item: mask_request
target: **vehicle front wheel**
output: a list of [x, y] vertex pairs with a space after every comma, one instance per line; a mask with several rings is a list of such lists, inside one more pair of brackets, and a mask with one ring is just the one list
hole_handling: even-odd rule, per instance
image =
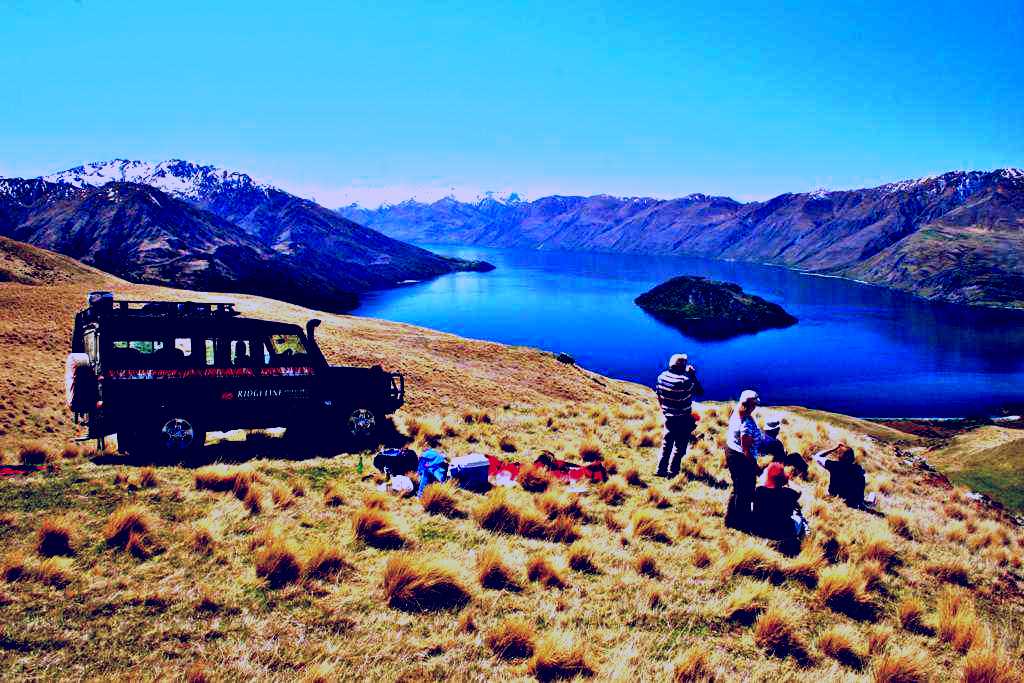
[[375, 413], [371, 410], [367, 408], [355, 408], [349, 412], [345, 423], [346, 435], [352, 440], [358, 443], [364, 443], [368, 441], [377, 434], [378, 426], [378, 422]]

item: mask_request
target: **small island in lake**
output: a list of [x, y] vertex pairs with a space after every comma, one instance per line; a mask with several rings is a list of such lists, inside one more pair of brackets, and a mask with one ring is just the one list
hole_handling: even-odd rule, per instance
[[635, 303], [652, 316], [692, 336], [707, 338], [723, 338], [766, 329], [787, 327], [796, 323], [797, 319], [778, 305], [757, 296], [744, 293], [739, 285], [698, 276], [677, 276], [636, 297]]

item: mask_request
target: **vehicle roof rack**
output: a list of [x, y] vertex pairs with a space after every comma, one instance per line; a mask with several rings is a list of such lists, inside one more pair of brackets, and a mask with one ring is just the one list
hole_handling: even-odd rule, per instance
[[89, 310], [94, 315], [107, 315], [121, 317], [144, 318], [231, 318], [241, 314], [235, 309], [235, 304], [228, 302], [186, 302], [127, 300], [115, 300], [111, 297], [104, 297], [90, 302]]

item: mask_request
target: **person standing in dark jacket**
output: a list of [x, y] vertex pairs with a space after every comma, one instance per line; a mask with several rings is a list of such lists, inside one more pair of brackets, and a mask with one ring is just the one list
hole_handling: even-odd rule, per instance
[[657, 379], [656, 390], [665, 421], [662, 449], [657, 472], [658, 477], [673, 477], [679, 474], [682, 459], [686, 453], [690, 439], [696, 425], [692, 412], [692, 403], [694, 396], [702, 396], [704, 391], [697, 377], [695, 367], [690, 365], [686, 354], [675, 354], [670, 358], [668, 369], [661, 373]]

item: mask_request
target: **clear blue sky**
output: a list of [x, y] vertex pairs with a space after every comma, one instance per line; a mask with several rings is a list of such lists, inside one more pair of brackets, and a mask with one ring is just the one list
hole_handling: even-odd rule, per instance
[[34, 176], [94, 160], [122, 157], [155, 161], [175, 157], [236, 168], [332, 206], [353, 198], [369, 202], [447, 191], [517, 190], [533, 197], [551, 193], [675, 196], [700, 191], [749, 199], [822, 187], [855, 187], [958, 169], [1024, 165], [1024, 2], [995, 0], [973, 7], [962, 2], [834, 3], [726, 3], [727, 9], [708, 9], [713, 3], [502, 3], [156, 2], [0, 0], [0, 175]]

